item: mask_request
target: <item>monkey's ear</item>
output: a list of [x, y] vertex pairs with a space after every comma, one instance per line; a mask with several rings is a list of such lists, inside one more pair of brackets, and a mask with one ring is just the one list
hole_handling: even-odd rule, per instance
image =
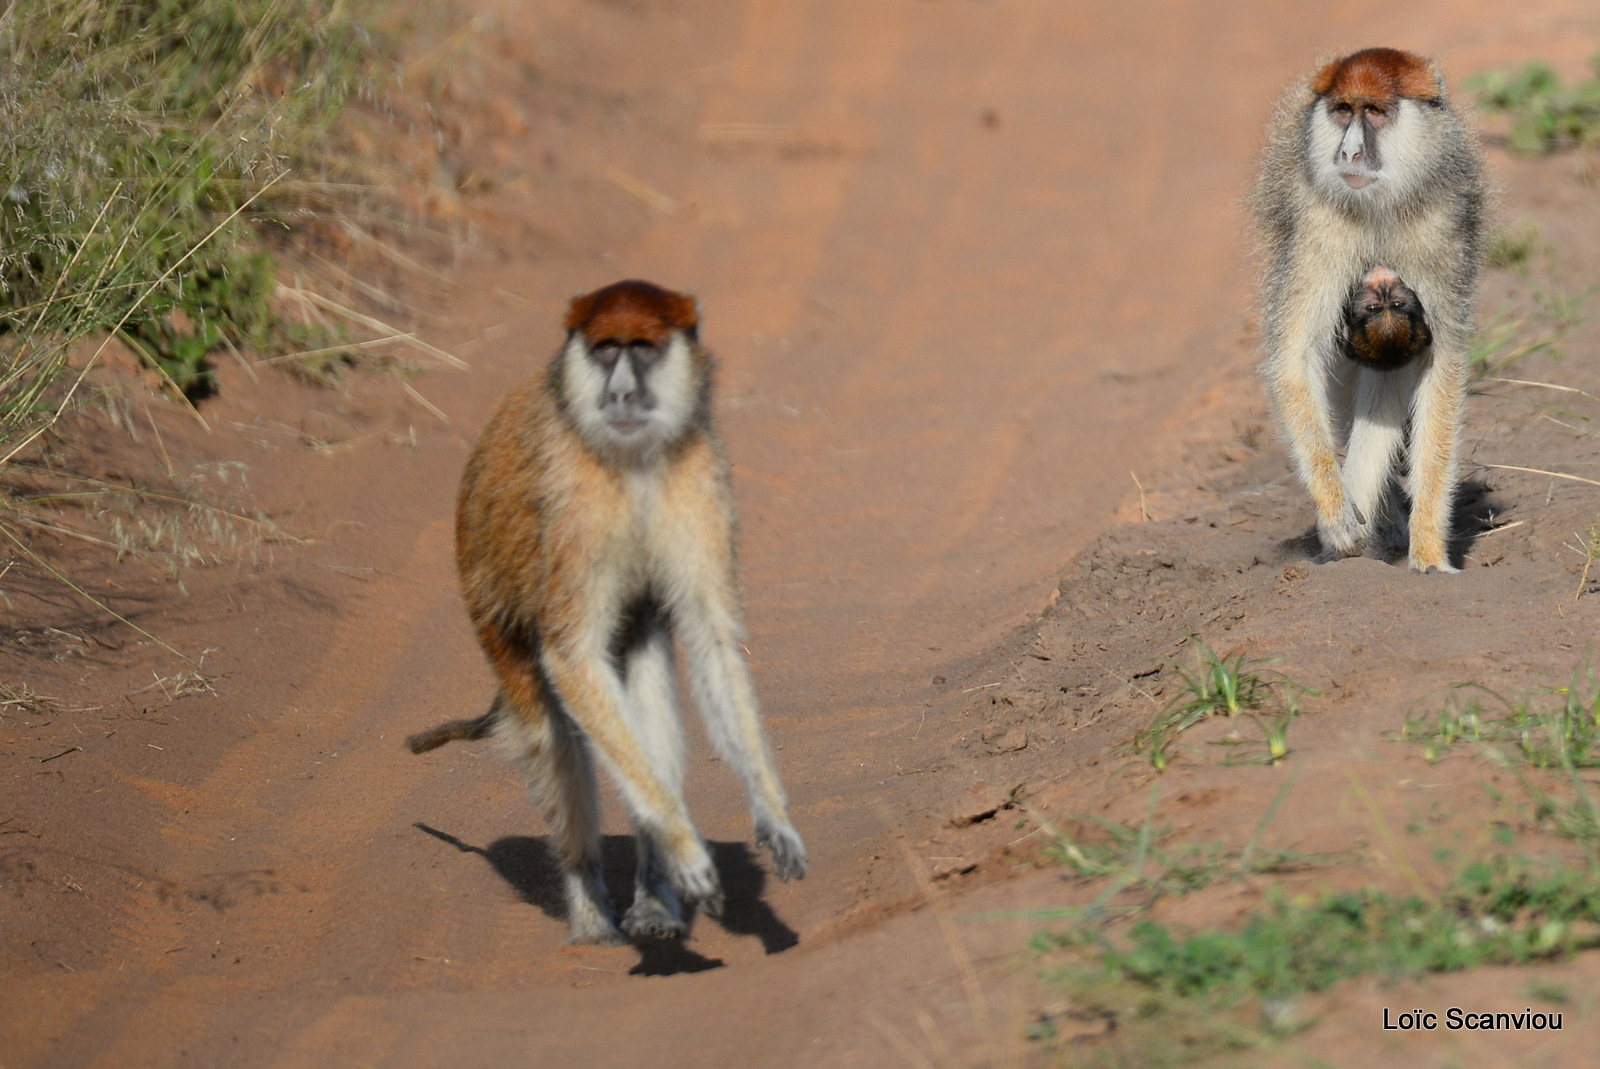
[[577, 295], [571, 299], [564, 323], [569, 332], [569, 336], [591, 318], [598, 294], [603, 291], [595, 291], [590, 293]]
[[1428, 71], [1433, 80], [1435, 88], [1433, 96], [1426, 102], [1438, 105], [1446, 104], [1447, 94], [1445, 79], [1441, 68], [1437, 61], [1430, 59], [1427, 62]]
[[699, 319], [697, 304], [694, 296], [662, 291], [663, 299], [662, 318], [670, 325], [682, 331], [691, 338], [697, 338]]

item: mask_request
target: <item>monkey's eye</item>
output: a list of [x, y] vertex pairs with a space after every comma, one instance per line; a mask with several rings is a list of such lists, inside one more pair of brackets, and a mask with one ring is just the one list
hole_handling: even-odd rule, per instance
[[613, 366], [621, 355], [622, 349], [616, 342], [607, 340], [593, 347], [591, 351], [592, 358], [605, 367], [609, 368]]
[[636, 365], [641, 369], [651, 366], [661, 355], [661, 348], [647, 343], [636, 342], [629, 346], [629, 351]]

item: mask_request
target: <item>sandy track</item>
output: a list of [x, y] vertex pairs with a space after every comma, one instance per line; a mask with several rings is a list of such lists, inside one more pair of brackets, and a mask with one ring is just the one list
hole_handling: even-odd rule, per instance
[[[915, 890], [897, 843], [943, 821], [954, 795], [1007, 769], [950, 757], [950, 725], [926, 725], [931, 676], [971, 660], [1044, 605], [1061, 565], [1096, 535], [1134, 487], [1129, 474], [1166, 457], [1221, 364], [1249, 359], [1236, 342], [1248, 296], [1240, 208], [1260, 123], [1278, 87], [1324, 48], [1363, 43], [1377, 11], [1391, 41], [1479, 66], [1564, 32], [1578, 4], [1526, 5], [1490, 24], [1470, 4], [1344, 5], [1334, 35], [1323, 16], [1251, 5], [886, 2], [523, 5], [486, 2], [506, 54], [547, 77], [502, 88], [534, 121], [506, 150], [531, 169], [546, 151], [559, 160], [547, 184], [489, 195], [480, 207], [492, 256], [467, 264], [455, 280], [445, 341], [471, 358], [475, 372], [425, 383], [452, 424], [417, 428], [417, 449], [265, 457], [256, 467], [263, 498], [362, 526], [305, 551], [263, 586], [212, 584], [255, 605], [233, 616], [203, 605], [174, 608], [171, 633], [219, 648], [224, 738], [121, 789], [154, 806], [151, 825], [101, 847], [151, 880], [113, 886], [99, 967], [67, 974], [32, 967], [12, 982], [17, 1065], [208, 1065], [885, 1064], [894, 1048], [870, 1022], [925, 1006], [958, 1045], [982, 1033], [935, 915], [897, 915]], [[448, 526], [454, 483], [470, 437], [504, 389], [545, 361], [566, 296], [626, 274], [695, 291], [721, 364], [719, 419], [736, 469], [753, 662], [814, 875], [792, 888], [765, 882], [733, 779], [696, 745], [690, 805], [717, 851], [736, 904], [726, 929], [702, 921], [686, 949], [668, 953], [563, 948], [535, 818], [510, 770], [482, 748], [410, 758], [399, 737], [442, 718], [476, 712], [491, 688], [455, 595]], [[304, 394], [257, 400], [234, 381], [218, 411], [305, 405]], [[1004, 924], [968, 936], [998, 959], [1021, 935]], [[378, 425], [411, 421], [382, 396], [358, 413]], [[1022, 883], [973, 894], [963, 909], [1027, 896]], [[316, 570], [327, 563], [378, 570], [362, 585]], [[544, 102], [552, 87], [574, 103], [558, 114]], [[629, 846], [609, 843], [619, 877]]]

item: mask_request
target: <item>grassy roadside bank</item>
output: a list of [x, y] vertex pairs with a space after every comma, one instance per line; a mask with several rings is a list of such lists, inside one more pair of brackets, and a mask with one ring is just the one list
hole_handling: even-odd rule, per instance
[[356, 7], [320, 0], [46, 0], [11, 6], [0, 19], [0, 168], [6, 182], [0, 225], [0, 462], [18, 457], [83, 394], [82, 383], [113, 337], [125, 344], [174, 391], [194, 400], [214, 386], [207, 359], [222, 349], [282, 350], [309, 340], [274, 310], [274, 248], [308, 225], [295, 211], [310, 201], [336, 199], [341, 184], [328, 133], [346, 103], [376, 86], [383, 54]]

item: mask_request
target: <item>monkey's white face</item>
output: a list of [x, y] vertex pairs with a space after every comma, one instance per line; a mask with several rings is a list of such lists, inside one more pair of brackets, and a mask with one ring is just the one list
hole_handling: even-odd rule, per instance
[[1308, 115], [1307, 160], [1314, 186], [1324, 198], [1351, 209], [1391, 209], [1414, 195], [1420, 189], [1428, 160], [1437, 152], [1437, 141], [1442, 134], [1428, 104], [1408, 99], [1385, 102], [1339, 100], [1323, 97], [1313, 104]]
[[563, 392], [568, 399], [568, 409], [580, 434], [597, 450], [643, 459], [652, 456], [681, 436], [694, 418], [699, 389], [689, 343], [680, 332], [673, 331], [664, 347], [636, 341], [625, 345], [605, 340], [591, 347], [580, 334], [573, 334], [562, 355]]

